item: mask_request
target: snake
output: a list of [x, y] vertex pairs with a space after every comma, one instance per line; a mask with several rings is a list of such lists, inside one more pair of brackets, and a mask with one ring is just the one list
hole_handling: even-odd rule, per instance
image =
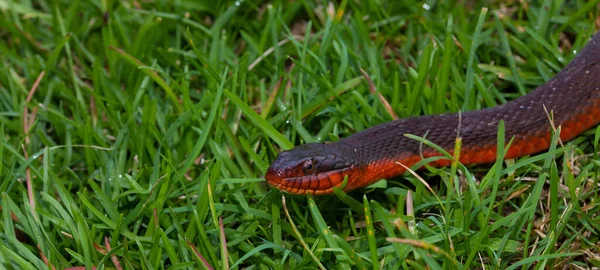
[[326, 143], [307, 143], [279, 153], [265, 173], [265, 179], [269, 185], [286, 193], [323, 195], [332, 193], [335, 186], [347, 192], [370, 185], [380, 180], [397, 177], [405, 173], [409, 168], [425, 159], [432, 160], [427, 164], [436, 167], [449, 166], [452, 158], [435, 158], [444, 154], [437, 149], [405, 134], [411, 134], [427, 140], [453, 155], [457, 137], [462, 139], [458, 161], [464, 165], [492, 163], [496, 161], [499, 122], [504, 121], [505, 144], [512, 140], [504, 154], [504, 159], [518, 158], [542, 152], [550, 147], [553, 133], [559, 129], [561, 142], [566, 142], [599, 124], [600, 120], [600, 32], [597, 32], [569, 64], [548, 81], [527, 94], [495, 107], [457, 113], [418, 116], [394, 120], [368, 128], [334, 142]]

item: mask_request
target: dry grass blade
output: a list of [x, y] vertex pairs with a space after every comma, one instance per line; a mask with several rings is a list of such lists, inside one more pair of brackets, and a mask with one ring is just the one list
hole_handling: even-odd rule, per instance
[[285, 195], [282, 194], [282, 206], [289, 223], [292, 227], [293, 230], [296, 235], [297, 238], [300, 242], [306, 252], [310, 255], [314, 262], [318, 264], [320, 269], [324, 270], [326, 269], [325, 267], [315, 255], [309, 247], [308, 247], [301, 234], [298, 230], [289, 213], [286, 202]]
[[377, 92], [377, 91], [376, 87], [371, 79], [367, 73], [361, 67], [359, 70], [367, 82], [369, 87], [370, 92], [374, 95], [377, 94], [378, 97], [380, 101], [381, 101], [389, 115], [395, 120], [399, 118], [398, 117], [394, 112], [392, 107], [390, 104], [381, 93]]
[[[277, 43], [277, 45], [269, 48], [266, 50], [256, 59], [248, 66], [248, 71], [250, 71], [254, 69], [263, 59], [270, 55], [274, 51], [276, 47], [280, 47], [284, 45], [290, 41], [290, 39], [289, 38], [285, 38]], [[299, 35], [298, 35], [293, 35], [292, 37], [297, 40], [303, 41], [304, 37]]]
[[221, 244], [221, 253], [223, 265], [224, 270], [225, 269], [229, 269], [229, 262], [227, 245], [227, 241], [225, 233], [225, 229], [224, 229], [222, 216], [219, 216], [219, 220], [220, 238], [222, 239]]
[[[34, 195], [33, 186], [31, 180], [31, 174], [30, 169], [31, 168], [27, 167], [25, 172], [26, 174], [26, 180], [28, 195], [29, 202], [33, 216], [37, 219], [37, 216], [35, 212], [35, 207], [36, 205]], [[29, 156], [25, 147], [26, 146], [22, 144], [22, 149], [25, 159], [29, 159]]]
[[203, 264], [204, 267], [210, 270], [214, 270], [214, 269], [202, 255], [198, 250], [195, 245], [188, 240], [186, 238], [186, 242], [189, 248], [191, 248], [194, 252], [195, 255], [200, 259]]
[[[110, 257], [113, 264], [117, 270], [121, 270], [123, 269], [116, 255], [113, 253]], [[105, 237], [104, 240], [106, 248], [106, 251], [107, 253], [111, 251], [110, 241], [109, 241], [108, 237]]]
[[412, 239], [400, 238], [386, 237], [386, 241], [393, 243], [407, 244], [415, 247], [424, 249], [441, 255], [445, 257], [449, 260], [453, 262], [456, 267], [458, 265], [455, 260], [454, 258], [453, 258], [447, 253], [443, 250], [433, 245], [426, 242]]
[[52, 270], [56, 270], [56, 266], [55, 268], [54, 265], [50, 264], [48, 259], [42, 251], [38, 244], [37, 248], [38, 252], [39, 253], [41, 258], [45, 265], [51, 267]]
[[26, 134], [25, 140], [25, 144], [28, 145], [29, 143], [29, 128], [33, 122], [33, 118], [34, 120], [37, 111], [37, 107], [34, 108], [34, 111], [31, 117], [31, 120], [30, 118], [27, 105], [31, 100], [45, 74], [45, 71], [42, 71], [38, 76], [35, 81], [33, 85], [28, 93], [26, 100], [26, 104], [24, 108], [23, 123], [23, 130], [24, 134]]

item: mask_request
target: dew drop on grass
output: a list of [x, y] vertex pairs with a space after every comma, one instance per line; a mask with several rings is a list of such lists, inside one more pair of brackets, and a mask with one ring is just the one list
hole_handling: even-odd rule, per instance
[[431, 7], [427, 4], [425, 2], [422, 7], [426, 10], [430, 10]]

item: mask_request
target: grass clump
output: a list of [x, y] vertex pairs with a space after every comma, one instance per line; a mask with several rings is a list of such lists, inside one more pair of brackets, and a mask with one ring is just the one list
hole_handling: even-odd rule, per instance
[[[527, 93], [562, 69], [597, 30], [597, 3], [583, 1], [530, 3], [492, 2], [485, 6], [474, 3], [394, 1], [342, 1], [334, 4], [321, 1], [155, 1], [97, 1], [0, 1], [0, 134], [2, 141], [0, 147], [0, 265], [8, 269], [93, 267], [125, 269], [186, 268], [222, 269], [373, 268], [600, 268], [598, 187], [600, 129], [591, 130], [563, 146], [556, 143], [546, 153], [485, 166], [430, 169], [417, 173], [431, 184], [431, 189], [411, 174], [353, 193], [314, 198], [284, 195], [265, 186], [263, 174], [278, 152], [306, 142], [333, 141], [392, 118], [479, 109], [499, 105]], [[361, 68], [373, 80], [378, 93], [371, 93], [361, 74]]]

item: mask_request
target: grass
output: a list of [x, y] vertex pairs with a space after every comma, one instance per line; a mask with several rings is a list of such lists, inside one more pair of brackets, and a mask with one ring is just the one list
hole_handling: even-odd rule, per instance
[[[527, 93], [557, 73], [598, 29], [598, 1], [491, 2], [484, 6], [472, 2], [342, 1], [332, 4], [309, 0], [256, 3], [252, 1], [0, 1], [0, 161], [0, 266], [10, 269], [94, 267], [108, 269], [302, 269], [323, 268], [506, 269], [585, 268], [600, 267], [599, 211], [600, 127], [589, 131], [563, 146], [555, 142], [548, 152], [484, 166], [431, 168], [383, 182], [358, 192], [320, 197], [290, 196], [267, 187], [262, 176], [279, 151], [302, 143], [334, 140], [397, 117], [479, 109], [499, 105]], [[371, 93], [360, 68], [372, 79], [378, 93]], [[387, 111], [383, 100], [389, 102], [393, 111]]]

